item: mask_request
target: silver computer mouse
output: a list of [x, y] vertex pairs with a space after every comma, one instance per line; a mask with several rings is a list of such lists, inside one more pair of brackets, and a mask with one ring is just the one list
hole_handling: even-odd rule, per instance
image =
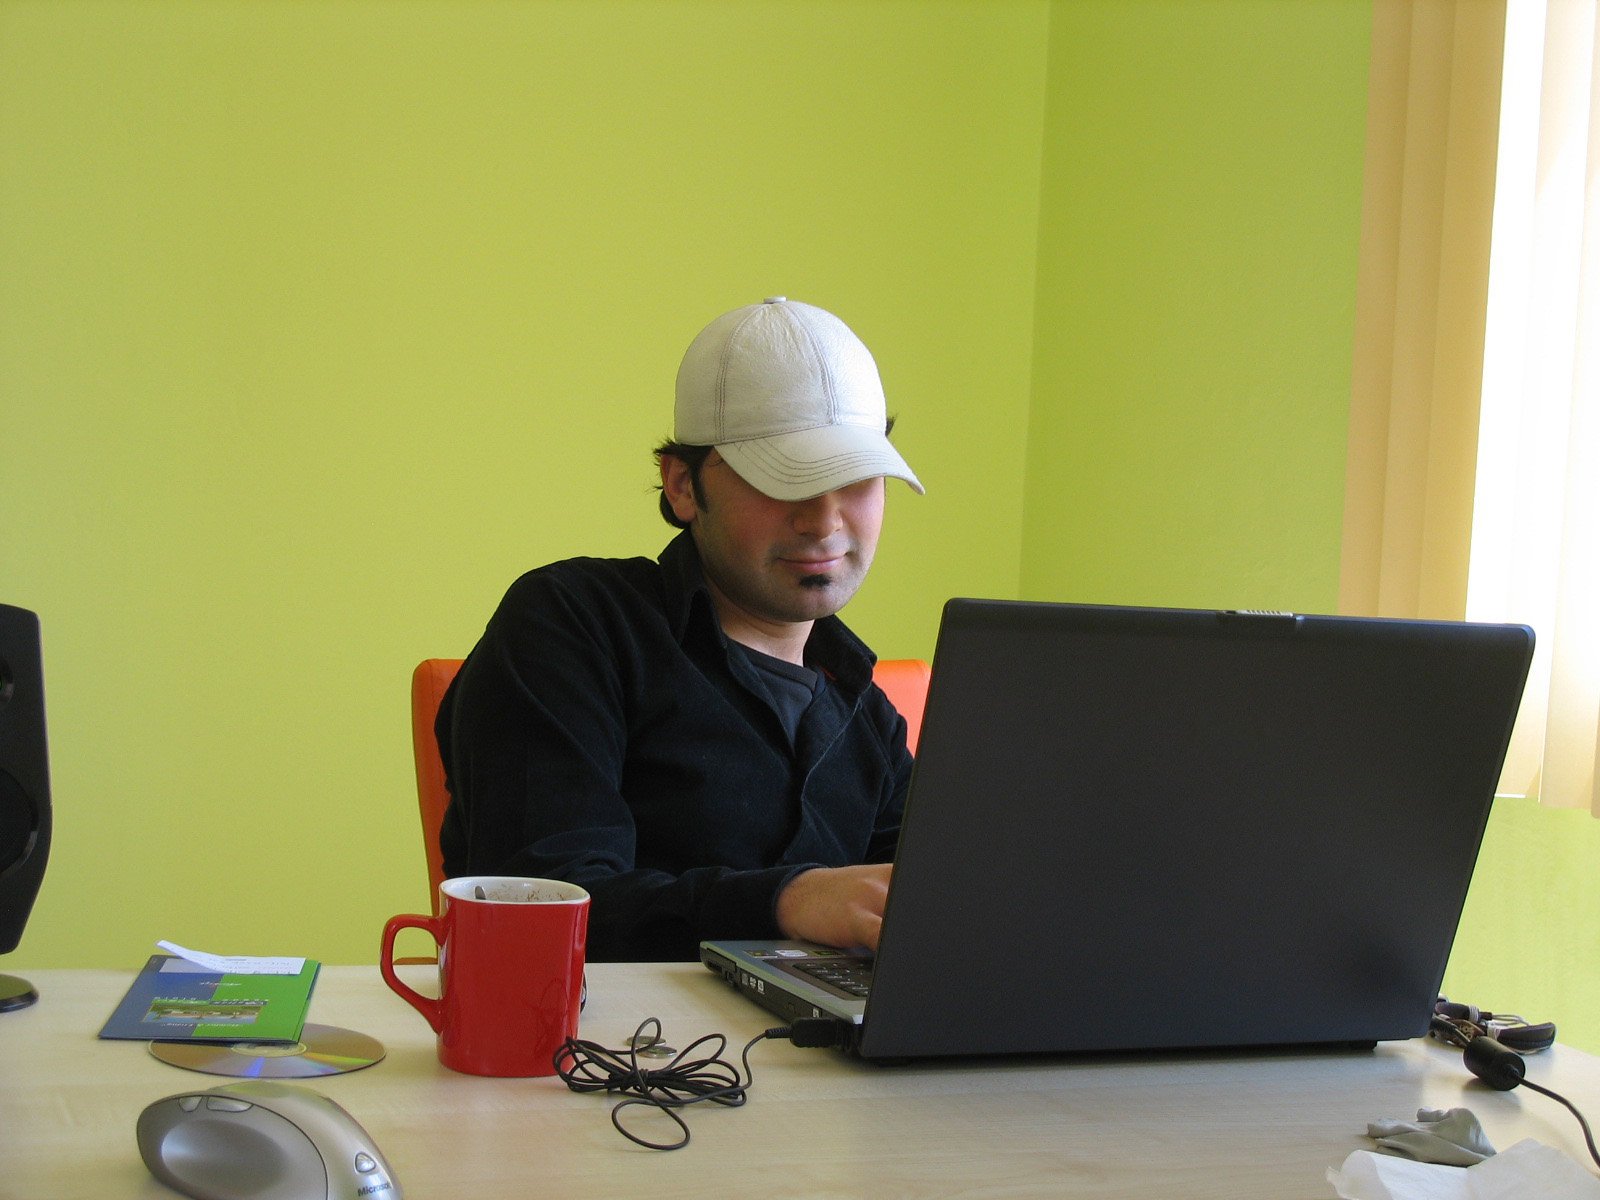
[[140, 1154], [154, 1177], [196, 1200], [399, 1200], [402, 1193], [387, 1162], [359, 1123], [331, 1099], [306, 1087], [272, 1081], [249, 1081], [168, 1096], [145, 1107], [136, 1124]]

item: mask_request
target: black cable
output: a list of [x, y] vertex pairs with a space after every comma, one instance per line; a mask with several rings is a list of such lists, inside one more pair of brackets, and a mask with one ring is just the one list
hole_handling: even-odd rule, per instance
[[[707, 1034], [687, 1046], [662, 1067], [646, 1068], [640, 1061], [640, 1054], [662, 1043], [660, 1020], [649, 1017], [638, 1026], [628, 1049], [608, 1049], [594, 1042], [567, 1038], [552, 1060], [557, 1074], [573, 1092], [610, 1092], [627, 1097], [612, 1108], [611, 1121], [620, 1134], [642, 1147], [660, 1150], [679, 1149], [691, 1141], [688, 1126], [676, 1110], [692, 1104], [708, 1101], [730, 1107], [743, 1106], [754, 1077], [749, 1060], [751, 1048], [764, 1039], [791, 1036], [789, 1027], [767, 1029], [746, 1043], [742, 1053], [743, 1073], [721, 1058], [728, 1044], [725, 1034]], [[675, 1142], [652, 1142], [629, 1131], [620, 1120], [623, 1109], [643, 1104], [664, 1113], [676, 1123], [683, 1135]], [[716, 1047], [707, 1057], [690, 1057], [701, 1047], [714, 1042]], [[645, 1032], [653, 1026], [653, 1035]]]
[[1520, 1085], [1557, 1101], [1567, 1108], [1578, 1120], [1582, 1129], [1589, 1153], [1599, 1167], [1600, 1165], [1600, 1150], [1597, 1149], [1593, 1134], [1585, 1117], [1568, 1099], [1551, 1090], [1524, 1078]]

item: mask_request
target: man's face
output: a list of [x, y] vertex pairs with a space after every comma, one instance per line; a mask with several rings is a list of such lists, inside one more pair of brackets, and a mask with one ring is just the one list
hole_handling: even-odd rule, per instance
[[883, 517], [884, 479], [872, 478], [803, 502], [774, 501], [747, 483], [713, 450], [700, 473], [702, 504], [689, 485], [687, 465], [672, 457], [663, 460], [663, 484], [676, 515], [691, 525], [705, 574], [721, 604], [733, 605], [737, 617], [770, 627], [814, 621], [838, 611], [856, 593], [873, 560]]

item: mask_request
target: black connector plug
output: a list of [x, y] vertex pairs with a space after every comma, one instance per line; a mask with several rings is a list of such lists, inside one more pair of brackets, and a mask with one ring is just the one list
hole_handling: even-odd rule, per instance
[[849, 1048], [852, 1027], [846, 1022], [830, 1018], [803, 1018], [793, 1022], [788, 1033], [789, 1040], [797, 1047], [808, 1048]]
[[1509, 1091], [1523, 1084], [1525, 1080], [1525, 1063], [1521, 1056], [1492, 1037], [1481, 1035], [1470, 1040], [1465, 1052], [1464, 1063], [1471, 1072], [1490, 1086], [1498, 1090]]

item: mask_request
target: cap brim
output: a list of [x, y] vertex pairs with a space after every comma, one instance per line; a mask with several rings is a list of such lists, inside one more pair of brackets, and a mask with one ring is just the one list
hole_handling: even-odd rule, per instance
[[891, 477], [903, 480], [920, 494], [926, 490], [883, 432], [862, 426], [831, 425], [761, 438], [718, 444], [715, 448], [741, 478], [767, 496], [782, 501], [803, 501], [873, 477]]

